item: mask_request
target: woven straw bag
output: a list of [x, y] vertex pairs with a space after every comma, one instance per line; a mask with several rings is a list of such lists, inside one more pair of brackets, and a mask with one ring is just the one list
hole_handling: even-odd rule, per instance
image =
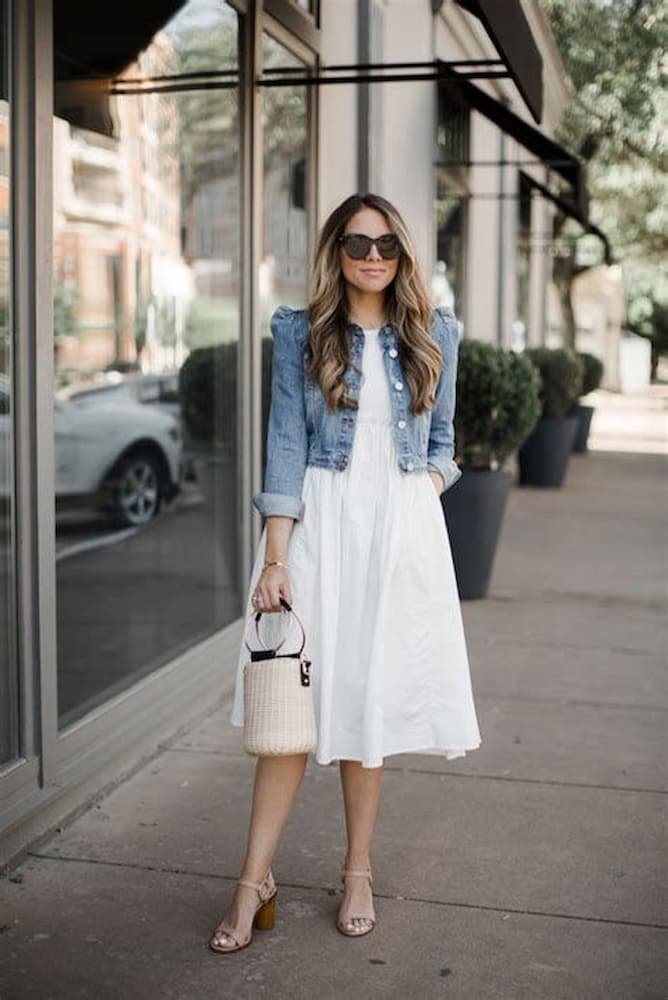
[[264, 648], [254, 651], [245, 639], [245, 643], [250, 653], [250, 660], [245, 664], [243, 674], [244, 704], [244, 748], [250, 754], [260, 756], [277, 756], [311, 752], [315, 748], [317, 740], [316, 724], [310, 673], [311, 663], [304, 655], [306, 637], [301, 621], [284, 598], [280, 598], [283, 608], [297, 620], [302, 634], [301, 648], [296, 652], [278, 654], [287, 636], [273, 649], [267, 649], [261, 639], [259, 629], [262, 611], [254, 612], [248, 621], [255, 620], [257, 639]]

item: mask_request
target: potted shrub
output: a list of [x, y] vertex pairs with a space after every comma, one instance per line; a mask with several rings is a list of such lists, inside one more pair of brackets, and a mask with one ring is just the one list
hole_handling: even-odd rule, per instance
[[[573, 451], [577, 453], [585, 453], [588, 449], [587, 444], [594, 408], [593, 406], [582, 404], [579, 399], [571, 409], [571, 415], [577, 417], [577, 427], [573, 447]], [[583, 366], [583, 374], [581, 396], [585, 397], [599, 387], [603, 376], [604, 368], [602, 361], [596, 356], [586, 352], [578, 352]]]
[[480, 341], [465, 339], [460, 343], [457, 382], [457, 402], [455, 420], [456, 459], [462, 470], [462, 477], [440, 497], [446, 518], [460, 597], [466, 599], [484, 597], [487, 592], [512, 477], [502, 465], [531, 431], [540, 413], [539, 395], [540, 381], [534, 366], [526, 357]]
[[569, 415], [573, 405], [582, 393], [582, 361], [571, 349], [538, 347], [527, 349], [524, 353], [536, 367], [540, 376], [540, 397], [542, 413], [536, 426], [519, 451], [519, 484], [543, 487], [559, 487], [563, 484], [577, 426], [577, 418]]
[[[235, 459], [237, 443], [237, 388], [239, 379], [238, 364], [238, 341], [224, 343], [195, 349], [187, 357], [179, 373], [179, 397], [185, 428], [194, 449], [207, 453], [214, 451], [219, 455]], [[271, 378], [272, 337], [266, 336], [261, 341], [263, 441], [266, 437]]]
[[[179, 372], [179, 397], [184, 425], [185, 457], [192, 469], [206, 506], [213, 551], [217, 552], [216, 572], [219, 585], [235, 593], [238, 574], [238, 554], [237, 519], [229, 514], [238, 507], [238, 419], [237, 410], [239, 375], [238, 370], [238, 341], [229, 342], [197, 348], [188, 355]], [[271, 356], [271, 337], [262, 340], [263, 396], [269, 396]]]

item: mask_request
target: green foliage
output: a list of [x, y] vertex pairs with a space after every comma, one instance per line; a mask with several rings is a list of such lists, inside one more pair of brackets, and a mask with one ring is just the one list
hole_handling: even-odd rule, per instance
[[582, 362], [582, 384], [581, 395], [584, 396], [595, 390], [599, 387], [603, 376], [604, 366], [601, 360], [596, 356], [586, 352], [577, 352]]
[[657, 353], [668, 353], [668, 299], [664, 302], [658, 301], [652, 296], [645, 296], [639, 295], [634, 299], [629, 308], [628, 326], [634, 333], [648, 338], [652, 341], [653, 351]]
[[584, 159], [614, 164], [627, 160], [630, 154], [653, 158], [657, 166], [661, 166], [665, 154], [656, 126], [664, 110], [661, 92], [662, 78], [662, 54], [666, 46], [666, 11], [660, 0], [556, 0], [543, 0], [564, 63], [574, 88], [573, 100], [561, 126], [561, 136], [573, 142]]
[[[666, 4], [657, 0], [542, 0], [573, 88], [573, 97], [559, 128], [558, 137], [586, 162], [592, 221], [599, 225], [610, 239], [616, 259], [622, 262], [630, 314], [636, 313], [635, 299], [668, 305], [668, 279], [663, 262], [668, 251], [668, 176], [665, 138], [668, 133], [668, 104], [664, 54], [668, 48], [668, 21]], [[575, 240], [574, 226], [561, 220], [561, 246]], [[575, 267], [568, 281], [578, 272]]]
[[[200, 187], [213, 180], [234, 178], [238, 169], [239, 145], [239, 115], [237, 86], [226, 89], [203, 89], [184, 90], [178, 97], [178, 130], [176, 155], [180, 157], [181, 192], [184, 210], [194, 212], [193, 202]], [[183, 74], [208, 72], [215, 70], [235, 72], [238, 68], [238, 38], [237, 17], [222, 4], [216, 4], [206, 13], [185, 7], [172, 29], [176, 64], [175, 71]], [[208, 15], [209, 21], [205, 26], [199, 19]]]
[[194, 298], [190, 303], [186, 319], [184, 337], [185, 343], [190, 350], [211, 346], [236, 340], [239, 334], [239, 316], [238, 303], [234, 299], [210, 296]]
[[567, 415], [571, 407], [582, 394], [583, 374], [583, 363], [580, 357], [572, 350], [561, 348], [552, 349], [544, 347], [528, 348], [524, 353], [535, 366], [540, 376], [540, 400], [542, 407], [542, 416], [546, 418], [562, 418]]
[[56, 280], [53, 291], [53, 318], [54, 338], [57, 344], [63, 336], [78, 336], [81, 330], [77, 315], [78, 303], [78, 297], [74, 289]]
[[[211, 445], [233, 456], [236, 452], [238, 381], [238, 341], [194, 349], [186, 359], [179, 373], [179, 397], [182, 415], [191, 437], [198, 442]], [[267, 413], [271, 384], [271, 369], [272, 337], [265, 337], [262, 342], [262, 383], [263, 413]]]
[[147, 337], [148, 317], [148, 302], [144, 294], [140, 291], [137, 297], [133, 319], [133, 337], [135, 344], [135, 354], [138, 359], [146, 344]]
[[540, 414], [539, 392], [540, 381], [534, 366], [525, 356], [504, 350], [492, 344], [466, 338], [460, 343], [457, 382], [457, 401], [455, 421], [457, 456], [464, 466], [474, 469], [498, 468], [515, 448], [519, 447], [531, 432]]

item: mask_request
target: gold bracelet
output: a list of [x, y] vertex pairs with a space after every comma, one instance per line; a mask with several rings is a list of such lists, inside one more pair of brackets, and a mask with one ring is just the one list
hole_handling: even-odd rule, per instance
[[282, 566], [287, 569], [286, 564], [278, 560], [274, 560], [274, 561], [265, 562], [263, 568], [264, 569], [270, 566], [275, 565]]

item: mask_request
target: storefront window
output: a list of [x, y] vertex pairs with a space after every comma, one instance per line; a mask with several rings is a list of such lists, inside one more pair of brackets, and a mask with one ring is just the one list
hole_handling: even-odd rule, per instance
[[[308, 111], [307, 88], [303, 86], [265, 88], [263, 95], [263, 161], [264, 183], [263, 214], [263, 244], [259, 280], [259, 291], [263, 337], [263, 448], [266, 444], [269, 401], [271, 338], [269, 332], [269, 320], [275, 308], [281, 304], [293, 307], [303, 307], [308, 300], [308, 215], [307, 211], [308, 155]], [[289, 68], [303, 69], [305, 65], [270, 35], [264, 34], [263, 59], [265, 69]]]
[[436, 193], [434, 211], [436, 230], [436, 250], [434, 270], [432, 277], [432, 294], [435, 304], [451, 307], [460, 320], [464, 321], [463, 309], [465, 282], [465, 244], [467, 205], [467, 197], [451, 183], [446, 168], [436, 167]]
[[[265, 89], [263, 97], [264, 173], [263, 232], [262, 268], [259, 285], [264, 320], [268, 319], [277, 304], [303, 306], [306, 301], [308, 280], [307, 271], [307, 131], [308, 119], [306, 87], [288, 86]], [[264, 65], [266, 69], [290, 68], [303, 69], [305, 65], [270, 36], [264, 35]]]
[[14, 491], [13, 486], [13, 463], [14, 431], [12, 393], [12, 345], [10, 279], [10, 171], [9, 94], [7, 4], [0, 1], [0, 765], [17, 757], [19, 753], [18, 724], [18, 666], [16, 648], [15, 578], [15, 554], [13, 520]]
[[[108, 47], [91, 38], [85, 54], [75, 50], [80, 35], [74, 30], [56, 36], [54, 155], [54, 295], [56, 512], [59, 723], [65, 726], [240, 615], [237, 380], [239, 335], [240, 134], [238, 76], [239, 17], [231, 4], [218, 0], [190, 0], [158, 29], [139, 3], [132, 31], [114, 34], [110, 47], [122, 39], [114, 68]], [[97, 51], [107, 79], [81, 78], [82, 64], [94, 70]]]
[[530, 270], [531, 256], [531, 221], [532, 207], [531, 186], [524, 174], [520, 172], [519, 177], [519, 185], [517, 217], [517, 259], [516, 264], [517, 286], [517, 314], [512, 330], [512, 345], [515, 350], [520, 351], [526, 346], [529, 311]]

